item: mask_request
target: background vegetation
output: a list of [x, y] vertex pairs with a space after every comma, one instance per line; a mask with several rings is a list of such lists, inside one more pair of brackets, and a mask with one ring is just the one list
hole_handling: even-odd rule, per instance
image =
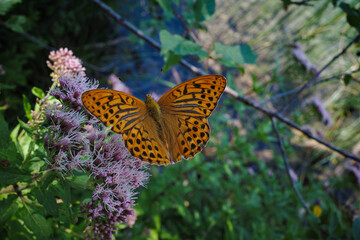
[[[0, 69], [0, 137], [0, 185], [2, 189], [0, 197], [0, 234], [6, 239], [84, 238], [84, 232], [89, 223], [80, 210], [81, 203], [89, 200], [89, 191], [73, 185], [57, 174], [49, 178], [41, 177], [46, 169], [44, 148], [29, 150], [30, 162], [18, 151], [26, 151], [35, 137], [25, 123], [31, 120], [30, 111], [41, 94], [34, 92], [33, 87], [47, 91], [52, 83], [46, 63], [50, 50], [66, 47], [82, 60], [88, 77], [101, 80], [101, 87], [109, 87], [108, 79], [111, 74], [116, 74], [140, 100], [151, 90], [160, 95], [176, 84], [191, 78], [197, 73], [220, 74], [227, 77], [229, 87], [242, 96], [289, 119], [313, 135], [354, 155], [347, 158], [280, 121], [270, 119], [275, 116], [267, 114], [227, 92], [210, 118], [212, 133], [206, 149], [191, 160], [164, 167], [151, 166], [149, 172], [151, 176], [146, 188], [140, 188], [135, 208], [137, 218], [134, 225], [122, 223], [115, 238], [125, 239], [360, 239], [359, 197], [360, 175], [359, 153], [360, 149], [360, 133], [359, 106], [360, 101], [359, 56], [360, 6], [357, 0], [349, 1], [324, 0], [312, 1], [272, 1], [260, 0], [248, 1], [224, 0], [214, 1], [198, 0], [104, 1], [122, 20], [103, 9], [99, 1], [79, 1], [63, 0], [54, 2], [9, 0], [0, 2]], [[26, 206], [32, 206], [40, 220], [38, 224], [31, 224], [32, 211], [25, 211]], [[4, 192], [10, 185], [25, 186], [21, 191]], [[55, 189], [49, 189], [44, 182], [58, 181]], [[56, 202], [46, 202], [48, 191], [55, 196]], [[83, 176], [74, 173], [69, 175], [75, 182]], [[306, 88], [297, 94], [293, 92], [305, 84]], [[144, 35], [131, 31], [131, 27], [141, 30]], [[4, 144], [11, 141], [17, 142], [18, 146]], [[294, 52], [300, 45], [303, 51]], [[291, 163], [287, 169], [285, 158]], [[279, 142], [283, 144], [285, 152], [279, 146]], [[55, 213], [48, 209], [59, 209]], [[24, 203], [24, 196], [30, 202]]]

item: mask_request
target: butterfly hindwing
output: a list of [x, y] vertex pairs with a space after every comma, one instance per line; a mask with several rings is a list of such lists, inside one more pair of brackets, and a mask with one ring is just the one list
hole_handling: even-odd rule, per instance
[[180, 146], [180, 150], [182, 154], [186, 159], [194, 156], [198, 153], [202, 151], [206, 144], [209, 139], [210, 134], [210, 130], [208, 122], [206, 118], [201, 118], [203, 119], [190, 117], [183, 118], [185, 117], [178, 117], [179, 127], [177, 131], [178, 136], [177, 140]]
[[157, 127], [154, 121], [148, 116], [144, 120], [140, 122], [131, 129], [124, 132], [123, 137], [125, 145], [129, 150], [132, 155], [137, 157], [142, 160], [148, 162], [152, 164], [162, 165], [166, 165], [170, 163], [166, 143], [157, 137]]

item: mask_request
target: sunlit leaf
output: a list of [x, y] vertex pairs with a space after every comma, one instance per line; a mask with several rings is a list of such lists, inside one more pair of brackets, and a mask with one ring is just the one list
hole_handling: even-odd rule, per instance
[[196, 20], [199, 21], [203, 21], [208, 19], [214, 14], [216, 3], [215, 5], [215, 0], [196, 0], [196, 1], [193, 6], [194, 11]]

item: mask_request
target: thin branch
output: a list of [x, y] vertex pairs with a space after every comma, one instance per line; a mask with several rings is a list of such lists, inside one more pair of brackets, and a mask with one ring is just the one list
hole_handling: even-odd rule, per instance
[[313, 0], [304, 0], [302, 1], [290, 1], [290, 4], [298, 5], [313, 6], [313, 5], [309, 3]]
[[[312, 84], [305, 89], [313, 87], [320, 84], [333, 80], [336, 80], [345, 76], [346, 75], [355, 73], [360, 72], [360, 69], [358, 69], [347, 73], [336, 75], [326, 78], [318, 80]], [[262, 105], [268, 102], [270, 102], [276, 99], [284, 97], [291, 94], [296, 93], [300, 91], [301, 87], [293, 89], [292, 89], [275, 95], [271, 97], [260, 102], [259, 104]], [[353, 80], [357, 82], [354, 78]]]
[[[272, 126], [278, 140], [278, 143], [281, 154], [283, 159], [286, 172], [291, 184], [291, 186], [294, 191], [296, 196], [300, 203], [306, 211], [311, 217], [316, 218], [316, 217], [310, 209], [308, 205], [305, 201], [300, 192], [297, 188], [294, 180], [291, 175], [290, 171], [290, 166], [287, 154], [286, 153], [284, 145], [277, 127], [276, 122], [274, 117], [271, 117]], [[327, 231], [317, 222], [318, 224], [318, 228], [323, 234], [327, 236], [329, 235]]]
[[0, 21], [0, 26], [1, 26], [9, 30], [10, 31], [14, 32], [18, 34], [27, 39], [43, 48], [44, 48], [50, 51], [56, 50], [55, 48], [51, 47], [43, 42], [34, 37], [29, 34], [25, 32], [21, 32], [15, 31], [9, 27], [2, 21]]
[[[53, 47], [46, 44], [40, 40], [33, 36], [25, 32], [16, 32], [7, 26], [4, 22], [0, 21], [0, 26], [1, 26], [9, 30], [10, 31], [14, 32], [34, 43], [45, 49], [50, 50], [48, 51], [53, 51], [57, 50], [57, 49]], [[114, 63], [111, 63], [107, 66], [103, 67], [99, 67], [82, 60], [82, 66], [83, 64], [86, 68], [91, 69], [98, 72], [105, 72], [112, 67], [113, 67]]]
[[358, 162], [360, 162], [360, 157], [357, 156], [344, 150], [339, 148], [324, 140], [314, 135], [310, 132], [302, 128], [290, 120], [279, 114], [261, 106], [260, 104], [240, 95], [235, 91], [227, 87], [226, 86], [225, 92], [229, 95], [238, 100], [264, 113], [270, 117], [274, 117], [278, 119], [280, 121], [295, 129], [296, 129], [301, 132], [309, 138], [313, 139], [319, 143], [336, 152], [343, 156], [354, 160]]
[[[151, 38], [147, 36], [140, 30], [133, 25], [120, 15], [112, 10], [108, 5], [99, 0], [93, 0], [94, 4], [95, 3], [108, 14], [118, 23], [122, 25], [131, 32], [159, 51], [161, 50], [161, 48], [160, 44]], [[185, 60], [182, 59], [180, 62], [181, 65], [197, 75], [206, 75], [206, 73], [202, 70], [194, 66]]]
[[284, 163], [285, 168], [292, 187], [298, 199], [303, 207], [304, 207], [308, 214], [313, 214], [304, 200], [301, 194], [296, 187], [294, 180], [291, 176], [290, 171], [290, 167], [287, 155], [281, 138], [276, 124], [275, 119], [274, 117], [271, 117], [272, 125], [276, 135], [281, 153]]
[[[307, 131], [299, 126], [293, 122], [287, 119], [281, 115], [268, 109], [263, 107], [259, 104], [243, 96], [238, 95], [238, 93], [232, 89], [227, 86], [225, 90], [226, 93], [237, 100], [242, 102], [264, 113], [270, 117], [274, 117], [291, 127], [296, 129], [301, 132], [309, 138], [313, 139], [319, 143], [336, 152], [343, 156], [354, 160], [360, 163], [360, 157], [345, 151], [331, 144]], [[116, 13], [108, 6], [99, 0], [92, 0], [97, 4], [112, 17], [119, 23], [126, 27], [130, 31], [158, 50], [162, 49], [156, 41], [145, 35], [142, 31], [138, 29], [123, 18], [123, 17]], [[196, 75], [205, 75], [205, 72], [184, 60], [180, 60], [180, 64], [192, 72]]]
[[189, 34], [195, 42], [195, 43], [199, 44], [199, 40], [192, 30], [188, 28], [188, 27], [185, 20], [184, 19], [178, 12], [177, 14], [175, 7], [173, 7], [173, 13], [174, 15], [179, 21], [182, 25], [186, 32], [190, 33]]
[[341, 56], [349, 49], [352, 44], [360, 40], [360, 32], [358, 35], [343, 48], [343, 50], [336, 55], [323, 67], [311, 78], [301, 87], [289, 101], [287, 101], [287, 104], [278, 111], [279, 113], [285, 111], [293, 102], [296, 98], [303, 90], [307, 88], [319, 77], [322, 72], [326, 69]]

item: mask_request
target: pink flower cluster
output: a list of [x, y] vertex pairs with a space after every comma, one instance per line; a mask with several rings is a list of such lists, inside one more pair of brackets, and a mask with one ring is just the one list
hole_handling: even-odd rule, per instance
[[50, 75], [51, 76], [53, 81], [57, 82], [61, 76], [64, 76], [69, 73], [77, 73], [81, 75], [81, 76], [85, 76], [85, 68], [83, 67], [80, 59], [74, 56], [72, 51], [67, 49], [68, 48], [61, 48], [57, 51], [51, 51], [49, 57], [49, 58], [53, 63], [49, 61], [46, 62], [48, 67], [53, 71]]
[[97, 88], [98, 83], [90, 80], [80, 74], [69, 73], [60, 77], [56, 86], [49, 93], [59, 100], [60, 104], [55, 102], [46, 106], [45, 114], [47, 133], [44, 138], [44, 145], [48, 152], [47, 160], [50, 168], [59, 171], [63, 176], [75, 171], [80, 171], [89, 176], [92, 180], [93, 193], [91, 201], [83, 204], [82, 211], [87, 214], [90, 225], [87, 229], [86, 238], [101, 239], [111, 239], [117, 230], [117, 223], [123, 223], [135, 215], [133, 208], [135, 204], [134, 199], [137, 187], [144, 186], [148, 179], [147, 164], [131, 156], [126, 148], [120, 135], [107, 130], [97, 119], [83, 109], [81, 99], [82, 92]]

